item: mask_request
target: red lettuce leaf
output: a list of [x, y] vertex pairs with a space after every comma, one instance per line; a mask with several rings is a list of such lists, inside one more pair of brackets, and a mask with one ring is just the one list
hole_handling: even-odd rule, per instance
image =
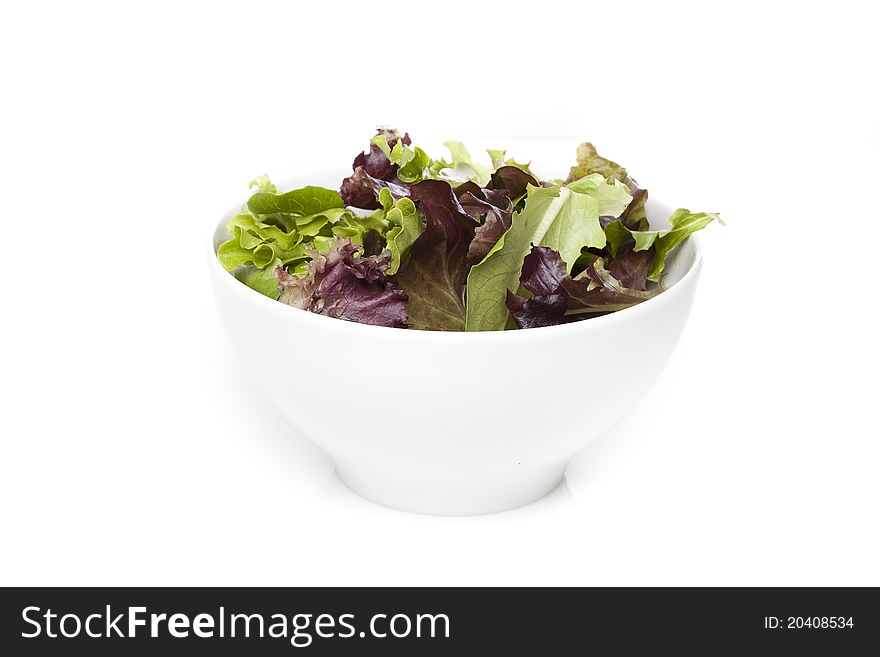
[[563, 283], [568, 276], [566, 264], [562, 259], [559, 253], [553, 249], [546, 247], [532, 247], [531, 252], [525, 257], [522, 268], [520, 282], [524, 288], [536, 296], [551, 295], [559, 292]]
[[602, 258], [598, 258], [574, 279], [568, 274], [566, 264], [555, 250], [545, 247], [533, 247], [524, 260], [520, 282], [523, 288], [533, 295], [529, 298], [523, 297], [508, 290], [506, 304], [518, 328], [530, 328], [556, 325], [587, 318], [623, 309], [641, 302], [660, 292], [660, 287], [648, 291], [644, 289], [646, 269], [636, 257], [623, 254], [620, 270], [636, 285], [641, 284], [642, 289], [628, 287], [606, 270]]
[[634, 251], [631, 246], [619, 249], [617, 256], [612, 258], [608, 269], [609, 273], [625, 287], [641, 291], [646, 289], [648, 274], [651, 268], [654, 256], [653, 250]]
[[513, 293], [508, 290], [506, 302], [518, 329], [536, 328], [561, 324], [566, 322], [565, 314], [568, 307], [567, 299], [564, 294], [555, 294], [538, 296], [527, 299]]
[[366, 209], [376, 209], [380, 207], [378, 200], [379, 194], [383, 188], [387, 188], [395, 200], [409, 196], [410, 184], [402, 182], [395, 177], [391, 180], [384, 180], [370, 176], [363, 167], [357, 167], [351, 176], [343, 180], [340, 189], [340, 193], [346, 205]]
[[464, 330], [465, 310], [464, 294], [469, 268], [467, 257], [469, 247], [473, 239], [477, 223], [464, 209], [448, 183], [440, 180], [422, 180], [411, 187], [411, 198], [424, 215], [426, 222], [425, 230], [414, 243], [410, 250], [409, 258], [394, 279], [408, 297], [407, 310], [411, 327], [428, 330]]
[[[645, 205], [648, 199], [648, 190], [635, 186], [631, 186], [630, 191], [632, 196], [632, 200], [619, 218], [622, 224], [631, 230], [648, 230], [649, 224], [645, 212]], [[637, 183], [631, 178], [627, 179], [634, 185]]]
[[514, 202], [526, 194], [528, 185], [538, 186], [540, 183], [532, 175], [520, 168], [515, 166], [504, 166], [499, 168], [491, 175], [491, 179], [487, 186], [489, 189], [500, 190], [505, 190], [510, 199]]
[[574, 319], [580, 319], [576, 315], [613, 312], [635, 305], [660, 293], [663, 289], [658, 286], [650, 290], [639, 290], [626, 287], [605, 269], [603, 258], [597, 258], [577, 277], [573, 279], [569, 277], [563, 281], [562, 288], [569, 298], [567, 315]]
[[[397, 178], [398, 166], [392, 163], [377, 144], [371, 142], [368, 150], [357, 155], [352, 163], [353, 175], [343, 180], [339, 193], [346, 205], [367, 209], [376, 209], [381, 206], [378, 201], [378, 195], [384, 185], [397, 198], [408, 195], [408, 185]], [[407, 132], [402, 136], [395, 130], [379, 129], [376, 135], [383, 135], [386, 139], [389, 147], [393, 148], [400, 139], [404, 145], [410, 145], [411, 141]]]
[[466, 182], [456, 188], [455, 193], [464, 211], [476, 220], [482, 222], [475, 230], [475, 235], [469, 246], [467, 257], [470, 264], [481, 261], [488, 253], [498, 240], [511, 225], [513, 206], [507, 190], [497, 190], [479, 187], [476, 183]]
[[279, 266], [275, 271], [280, 291], [279, 300], [290, 305], [319, 314], [361, 323], [402, 328], [407, 327], [406, 294], [383, 276], [390, 263], [390, 251], [380, 255], [366, 257], [358, 255], [358, 247], [348, 239], [335, 237], [327, 253], [310, 250], [309, 274], [303, 278], [295, 278]]
[[511, 224], [514, 207], [526, 194], [528, 185], [538, 186], [540, 184], [531, 174], [516, 166], [502, 166], [493, 173], [487, 187], [482, 188], [472, 182], [467, 182], [456, 188], [456, 194], [466, 212], [478, 220], [482, 217], [481, 225], [476, 229], [474, 239], [469, 247], [468, 258], [470, 263], [474, 264], [481, 261], [509, 228]]
[[[360, 153], [355, 157], [352, 166], [353, 171], [361, 166], [369, 176], [382, 180], [389, 181], [396, 178], [397, 166], [392, 164], [377, 144], [371, 142], [368, 151]], [[402, 138], [396, 130], [380, 129], [376, 133], [386, 138], [389, 148], [393, 148], [398, 139], [402, 139], [403, 144], [408, 146], [412, 143], [407, 132]]]
[[474, 239], [469, 247], [468, 260], [472, 265], [481, 261], [509, 228], [511, 224], [514, 207], [526, 194], [528, 185], [538, 186], [540, 184], [532, 175], [518, 167], [512, 166], [502, 166], [494, 172], [486, 188], [481, 188], [472, 182], [464, 183], [455, 190], [466, 212], [475, 218], [479, 215], [483, 216], [481, 225], [476, 229]]

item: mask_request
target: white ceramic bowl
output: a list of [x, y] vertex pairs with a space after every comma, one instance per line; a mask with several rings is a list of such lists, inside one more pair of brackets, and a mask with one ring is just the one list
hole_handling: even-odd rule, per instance
[[[682, 243], [668, 260], [664, 282], [669, 289], [633, 308], [564, 326], [497, 332], [434, 332], [386, 328], [348, 322], [295, 309], [257, 293], [226, 272], [215, 257], [216, 246], [228, 236], [224, 227], [235, 209], [216, 226], [209, 247], [210, 272], [221, 317], [246, 366], [253, 361], [254, 336], [259, 336], [274, 360], [270, 369], [261, 357], [259, 370], [250, 379], [292, 425], [332, 457], [339, 477], [352, 490], [373, 501], [393, 508], [429, 514], [468, 515], [502, 511], [532, 502], [554, 489], [561, 481], [571, 457], [615, 424], [646, 392], [669, 359], [688, 317], [701, 267], [700, 249], [694, 236]], [[656, 224], [669, 215], [667, 209], [649, 200], [648, 215]]]

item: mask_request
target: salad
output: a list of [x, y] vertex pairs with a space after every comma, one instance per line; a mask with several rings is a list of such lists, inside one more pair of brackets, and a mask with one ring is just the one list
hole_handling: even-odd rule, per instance
[[229, 239], [220, 245], [216, 254], [221, 264], [245, 285], [286, 305], [340, 319], [388, 327], [452, 331], [483, 331], [542, 327], [587, 319], [629, 307], [661, 293], [663, 272], [668, 255], [689, 235], [719, 218], [717, 214], [676, 209], [663, 230], [650, 230], [644, 208], [648, 195], [622, 166], [600, 156], [590, 142], [577, 147], [576, 162], [565, 179], [545, 180], [501, 150], [488, 150], [491, 166], [475, 161], [460, 142], [446, 141], [452, 159], [434, 159], [396, 130], [380, 129], [365, 152], [359, 153], [338, 191], [312, 185], [282, 193], [264, 174], [249, 183], [254, 192], [241, 212], [228, 222]]

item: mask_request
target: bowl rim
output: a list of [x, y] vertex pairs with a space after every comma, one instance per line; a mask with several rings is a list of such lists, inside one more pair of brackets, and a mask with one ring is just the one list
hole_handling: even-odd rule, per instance
[[698, 237], [692, 234], [675, 247], [673, 253], [687, 243], [693, 245], [694, 255], [691, 265], [681, 278], [661, 293], [634, 306], [586, 320], [551, 326], [525, 329], [490, 331], [436, 331], [416, 329], [404, 329], [352, 322], [314, 313], [289, 306], [262, 294], [244, 284], [223, 267], [216, 255], [215, 235], [222, 223], [239, 210], [223, 213], [221, 220], [213, 223], [207, 247], [207, 256], [212, 273], [220, 285], [227, 286], [231, 294], [240, 294], [246, 303], [257, 304], [270, 312], [283, 313], [291, 320], [311, 324], [316, 330], [335, 331], [348, 335], [363, 335], [363, 331], [372, 331], [377, 336], [393, 332], [404, 340], [419, 340], [430, 339], [480, 341], [488, 339], [520, 340], [539, 339], [581, 331], [589, 331], [591, 327], [606, 326], [613, 322], [636, 320], [639, 316], [663, 303], [669, 303], [682, 292], [687, 283], [698, 276], [703, 264], [703, 255]]

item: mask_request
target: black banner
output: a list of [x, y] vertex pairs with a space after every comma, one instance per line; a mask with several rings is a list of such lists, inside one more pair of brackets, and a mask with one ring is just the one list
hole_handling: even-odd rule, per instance
[[2, 590], [0, 655], [86, 654], [91, 655], [151, 654], [172, 655], [213, 654], [281, 655], [286, 654], [339, 655], [353, 654], [416, 655], [490, 654], [539, 655], [555, 650], [600, 651], [627, 654], [653, 646], [657, 651], [698, 654], [735, 650], [797, 651], [801, 654], [850, 654], [880, 645], [880, 605], [876, 589], [801, 588], [789, 589], [656, 589], [583, 589], [511, 588], [506, 589], [340, 588], [212, 588], [190, 589], [148, 588], [15, 588]]

